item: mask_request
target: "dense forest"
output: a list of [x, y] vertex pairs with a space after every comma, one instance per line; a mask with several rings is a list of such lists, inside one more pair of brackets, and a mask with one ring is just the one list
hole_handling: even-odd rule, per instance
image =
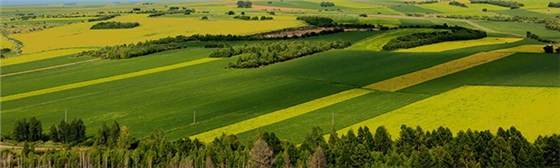
[[524, 6], [524, 4], [523, 3], [519, 3], [514, 1], [510, 1], [494, 0], [470, 0], [472, 4], [473, 3], [479, 3], [490, 4], [504, 7], [508, 7], [512, 9], [519, 9], [519, 8]]
[[466, 40], [477, 39], [483, 38], [487, 36], [486, 32], [478, 30], [474, 30], [463, 28], [455, 28], [448, 31], [443, 31], [424, 33], [416, 33], [409, 35], [399, 37], [392, 40], [383, 46], [383, 50], [389, 51], [399, 49], [413, 48], [419, 46], [431, 44], [448, 41]]
[[101, 22], [94, 25], [89, 29], [128, 29], [136, 27], [141, 25], [137, 22], [117, 22], [111, 21], [113, 22]]
[[452, 1], [448, 3], [450, 4], [448, 5], [463, 7], [464, 8], [468, 8], [468, 6], [463, 3], [456, 1]]
[[320, 41], [316, 42], [312, 41], [301, 41], [275, 41], [237, 47], [229, 47], [221, 48], [210, 54], [210, 57], [229, 57], [242, 54], [246, 54], [239, 57], [236, 61], [229, 64], [229, 68], [254, 68], [288, 60], [313, 54], [326, 51], [332, 49], [336, 49], [348, 47], [352, 44], [348, 42], [341, 42], [337, 41], [333, 42], [326, 42]]
[[539, 136], [531, 143], [514, 127], [507, 129], [499, 128], [495, 134], [489, 131], [460, 131], [454, 135], [449, 128], [440, 127], [434, 130], [424, 130], [420, 127], [413, 128], [403, 125], [395, 138], [383, 126], [371, 131], [368, 127], [361, 127], [356, 130], [349, 130], [346, 134], [339, 136], [336, 131], [331, 131], [329, 136], [318, 127], [314, 127], [302, 142], [292, 142], [280, 139], [274, 132], [263, 132], [248, 142], [243, 142], [234, 135], [222, 135], [207, 143], [185, 137], [174, 141], [169, 141], [162, 130], [156, 128], [147, 139], [135, 139], [129, 129], [114, 122], [110, 128], [104, 123], [96, 134], [74, 147], [70, 144], [65, 143], [64, 147], [41, 150], [35, 149], [35, 144], [39, 145], [41, 142], [23, 142], [24, 146], [21, 152], [8, 149], [0, 151], [0, 166], [5, 167], [194, 167], [309, 167], [317, 168], [334, 167], [560, 167], [560, 135]]

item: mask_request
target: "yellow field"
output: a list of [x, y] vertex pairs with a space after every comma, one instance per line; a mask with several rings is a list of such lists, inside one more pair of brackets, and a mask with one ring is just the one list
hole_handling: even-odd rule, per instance
[[424, 82], [444, 76], [480, 65], [489, 62], [500, 59], [513, 54], [514, 53], [484, 52], [483, 53], [479, 53], [458, 59], [441, 64], [425, 69], [389, 79], [376, 83], [363, 87], [369, 89], [391, 91], [395, 91], [419, 84]]
[[223, 127], [192, 136], [191, 138], [197, 138], [204, 142], [208, 142], [221, 135], [224, 133], [227, 134], [236, 134], [251, 130], [260, 127], [272, 124], [294, 117], [319, 109], [344, 101], [370, 93], [370, 91], [362, 89], [352, 89], [328, 96], [294, 106], [249, 119]]
[[0, 65], [5, 66], [16, 64], [24, 63], [34, 61], [46, 59], [74, 54], [84, 51], [93, 49], [95, 48], [80, 48], [76, 49], [67, 49], [53, 50], [49, 51], [26, 54], [20, 56], [2, 59], [0, 62]]
[[150, 69], [124, 74], [103, 78], [87, 81], [70, 84], [55, 87], [33, 91], [29, 92], [6, 96], [0, 98], [0, 102], [3, 102], [20, 99], [33, 96], [56, 92], [78, 88], [87, 86], [119, 80], [129, 78], [150, 74], [159, 72], [181, 68], [185, 67], [204, 63], [214, 61], [219, 59], [217, 58], [204, 58], [195, 60], [176, 64], [160, 67]]
[[544, 45], [522, 45], [524, 46], [512, 47], [514, 48], [509, 48], [498, 50], [492, 51], [495, 52], [509, 52], [532, 53], [543, 53], [543, 49]]
[[338, 131], [345, 134], [349, 129], [356, 129], [361, 126], [367, 126], [371, 129], [375, 129], [379, 126], [385, 126], [395, 138], [399, 134], [401, 124], [414, 127], [420, 126], [425, 130], [435, 129], [440, 126], [447, 127], [454, 131], [471, 129], [476, 130], [488, 130], [495, 131], [500, 127], [508, 128], [514, 126], [524, 134], [529, 140], [533, 140], [539, 135], [549, 135], [555, 133], [560, 133], [560, 101], [560, 88], [530, 87], [474, 86], [465, 86], [442, 94], [428, 98], [374, 118], [367, 120]]
[[[413, 48], [407, 49], [403, 49], [396, 51], [399, 52], [439, 52], [457, 49], [477, 46], [490, 45], [508, 43], [516, 42], [522, 40], [522, 38], [504, 38], [488, 37], [483, 39], [471, 40], [457, 41], [445, 42], [428, 45]], [[541, 49], [542, 51], [542, 46]]]
[[172, 18], [160, 17], [150, 18], [143, 14], [131, 14], [117, 17], [111, 21], [132, 22], [139, 22], [141, 26], [131, 29], [97, 30], [92, 30], [88, 29], [95, 23], [79, 23], [52, 28], [47, 30], [21, 34], [12, 35], [11, 37], [23, 42], [25, 46], [23, 47], [22, 52], [27, 53], [55, 49], [59, 48], [80, 47], [102, 46], [123, 44], [128, 43], [143, 41], [150, 39], [157, 39], [170, 36], [201, 34], [250, 34], [297, 26], [301, 26], [305, 24], [290, 16], [275, 16], [273, 21], [244, 21], [229, 19], [231, 20], [217, 20], [203, 21], [197, 18]]
[[15, 46], [15, 44], [14, 44], [7, 39], [8, 38], [2, 37], [1, 36], [0, 47], [1, 48], [8, 48], [13, 49]]
[[381, 51], [383, 46], [393, 39], [402, 36], [416, 33], [425, 32], [433, 32], [438, 30], [428, 29], [399, 29], [401, 30], [397, 30], [389, 32], [363, 40], [347, 48], [347, 49], [352, 50], [364, 50]]

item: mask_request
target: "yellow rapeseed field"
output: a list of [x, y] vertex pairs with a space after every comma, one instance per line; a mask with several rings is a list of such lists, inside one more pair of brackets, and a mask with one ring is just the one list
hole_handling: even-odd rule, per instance
[[487, 38], [472, 40], [457, 41], [445, 42], [428, 45], [413, 48], [407, 49], [398, 50], [398, 52], [439, 52], [457, 49], [470, 47], [487, 45], [500, 44], [516, 42], [522, 40], [522, 38], [505, 38], [487, 37]]
[[5, 37], [1, 37], [0, 46], [0, 48], [8, 48], [13, 49], [15, 46], [16, 45], [11, 42]]
[[560, 100], [560, 88], [556, 87], [517, 87], [495, 86], [464, 86], [448, 92], [422, 100], [417, 102], [393, 111], [367, 120], [338, 131], [345, 134], [349, 129], [356, 129], [361, 126], [367, 126], [371, 129], [375, 129], [379, 126], [385, 126], [389, 130], [393, 137], [397, 137], [402, 124], [413, 127], [420, 126], [425, 130], [435, 129], [440, 126], [447, 127], [454, 131], [471, 129], [476, 130], [490, 130], [495, 132], [499, 127], [507, 128], [514, 126], [524, 134], [529, 140], [533, 140], [539, 135], [548, 135], [560, 132]]
[[223, 134], [236, 134], [251, 130], [260, 127], [272, 124], [294, 117], [307, 113], [341, 102], [370, 93], [370, 91], [362, 89], [352, 89], [331, 95], [284, 109], [280, 110], [256, 117], [242, 121], [209, 131], [199, 134], [193, 136], [190, 138], [197, 138], [203, 142], [207, 142], [213, 140], [213, 138], [217, 137]]
[[25, 46], [23, 47], [22, 52], [27, 53], [55, 49], [60, 48], [102, 46], [114, 45], [144, 41], [150, 39], [157, 39], [170, 36], [201, 34], [249, 34], [275, 30], [290, 27], [301, 26], [305, 24], [291, 16], [274, 16], [274, 20], [266, 21], [246, 21], [230, 19], [226, 20], [210, 20], [204, 21], [197, 18], [178, 18], [158, 17], [150, 18], [143, 14], [132, 14], [117, 17], [110, 21], [129, 22], [139, 22], [141, 26], [130, 29], [90, 30], [89, 28], [98, 22], [78, 23], [57, 27], [41, 31], [12, 35], [11, 37], [23, 42]]
[[66, 49], [52, 50], [43, 52], [39, 52], [21, 55], [21, 56], [7, 58], [0, 60], [0, 65], [5, 66], [16, 64], [24, 63], [34, 61], [46, 59], [74, 54], [84, 51], [94, 49], [92, 48], [77, 48], [75, 49]]
[[544, 45], [524, 45], [520, 46], [511, 48], [502, 49], [493, 51], [494, 52], [517, 52], [524, 53], [522, 52], [529, 53], [543, 53], [543, 49]]
[[462, 58], [451, 61], [428, 68], [382, 81], [377, 83], [372, 84], [364, 87], [369, 89], [391, 91], [395, 91], [419, 84], [427, 81], [451, 74], [457, 72], [471, 68], [482, 64], [496, 60], [513, 54], [514, 53], [482, 52], [484, 53], [479, 53]]
[[14, 100], [45, 94], [67, 90], [88, 86], [103, 83], [124, 79], [145, 75], [164, 71], [176, 69], [189, 66], [200, 64], [213, 61], [218, 60], [218, 58], [203, 58], [195, 60], [176, 64], [160, 67], [150, 69], [124, 74], [108, 77], [87, 81], [69, 84], [55, 87], [38, 90], [29, 92], [6, 96], [0, 98], [0, 102], [4, 102]]

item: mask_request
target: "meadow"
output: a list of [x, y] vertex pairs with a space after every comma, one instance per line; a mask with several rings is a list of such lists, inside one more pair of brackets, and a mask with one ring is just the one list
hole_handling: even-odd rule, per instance
[[[10, 21], [7, 17], [2, 18], [7, 25], [57, 24], [46, 29], [6, 35], [23, 42], [22, 55], [1, 59], [1, 134], [8, 135], [14, 126], [13, 121], [24, 117], [37, 116], [43, 123], [44, 130], [61, 121], [66, 110], [69, 119], [80, 118], [86, 124], [88, 135], [96, 135], [101, 123], [117, 121], [131, 130], [136, 138], [148, 138], [154, 129], [161, 128], [169, 139], [188, 137], [210, 142], [223, 133], [236, 134], [244, 142], [252, 143], [257, 135], [265, 131], [274, 132], [283, 140], [302, 142], [313, 126], [319, 126], [325, 133], [335, 130], [343, 134], [360, 126], [375, 127], [385, 125], [392, 135], [397, 135], [401, 124], [429, 129], [445, 126], [457, 131], [466, 129], [495, 130], [499, 127], [515, 126], [533, 141], [539, 135], [549, 135], [560, 132], [555, 123], [560, 122], [559, 107], [553, 104], [560, 101], [560, 73], [558, 54], [542, 54], [545, 43], [523, 38], [528, 30], [546, 39], [560, 40], [560, 32], [546, 29], [543, 24], [439, 18], [434, 15], [493, 16], [504, 15], [511, 16], [518, 15], [545, 18], [552, 16], [542, 0], [520, 0], [527, 5], [518, 11], [493, 5], [467, 3], [468, 9], [442, 3], [415, 5], [406, 5], [400, 0], [363, 1], [359, 0], [333, 0], [335, 7], [320, 7], [320, 0], [290, 0], [269, 2], [263, 0], [253, 2], [254, 8], [236, 8], [234, 1], [222, 1], [179, 3], [156, 3], [149, 5], [138, 3], [72, 3], [22, 7], [1, 7], [5, 17], [21, 13], [83, 15], [79, 17], [45, 18]], [[258, 68], [246, 69], [224, 68], [241, 56], [226, 58], [207, 58], [217, 48], [203, 48], [210, 42], [201, 41], [185, 43], [186, 48], [161, 52], [128, 59], [106, 60], [90, 57], [76, 57], [76, 53], [101, 47], [133, 43], [179, 35], [210, 34], [248, 35], [289, 28], [310, 26], [295, 18], [302, 15], [328, 17], [338, 24], [368, 24], [389, 26], [393, 30], [355, 31], [292, 39], [288, 40], [331, 41], [348, 41], [353, 44], [349, 48], [332, 50]], [[490, 35], [484, 39], [444, 42], [391, 52], [382, 50], [383, 45], [396, 38], [420, 32], [449, 31], [442, 29], [420, 28], [399, 29], [399, 26], [431, 26], [445, 24], [484, 30]], [[84, 22], [100, 12], [128, 11], [136, 7], [146, 10], [167, 10], [172, 6], [196, 9], [192, 14], [177, 13], [154, 17], [143, 14], [125, 13], [107, 21], [138, 22], [140, 26], [124, 30], [90, 30], [91, 26], [99, 22]], [[233, 15], [225, 15], [229, 10], [240, 16], [243, 11], [246, 16], [273, 16], [273, 20], [246, 21], [233, 19]], [[256, 40], [224, 41], [235, 47], [263, 42]], [[16, 47], [2, 38], [2, 48]], [[276, 8], [275, 15], [266, 13]], [[405, 13], [426, 14], [414, 16]]]

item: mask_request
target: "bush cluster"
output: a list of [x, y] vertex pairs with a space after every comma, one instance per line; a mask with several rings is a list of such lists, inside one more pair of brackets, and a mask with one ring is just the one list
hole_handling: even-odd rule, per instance
[[252, 8], [252, 2], [248, 0], [242, 1], [244, 0], [239, 0], [237, 3], [237, 7], [240, 8]]
[[332, 2], [322, 2], [320, 3], [321, 7], [332, 7], [336, 5]]
[[328, 27], [333, 25], [334, 24], [334, 20], [330, 18], [317, 16], [299, 16], [298, 15], [297, 20], [301, 20], [304, 21], [309, 24], [315, 26], [324, 27]]
[[133, 28], [141, 25], [137, 22], [101, 22], [92, 26], [90, 29], [128, 29]]
[[272, 42], [267, 42], [258, 44], [239, 47], [228, 47], [220, 49], [210, 54], [210, 57], [229, 57], [242, 54], [248, 54], [238, 58], [238, 60], [229, 64], [229, 68], [254, 68], [288, 60], [313, 54], [326, 51], [332, 49], [338, 49], [347, 47], [351, 45], [349, 42], [325, 42], [321, 41], [317, 42], [309, 41], [276, 41]]
[[120, 14], [115, 14], [111, 15], [108, 15], [100, 16], [96, 18], [88, 19], [88, 22], [101, 21], [107, 20], [117, 17], [115, 16], [120, 16]]
[[447, 41], [466, 40], [477, 39], [483, 38], [487, 36], [486, 32], [478, 30], [473, 30], [464, 28], [460, 28], [456, 27], [450, 31], [437, 32], [421, 33], [416, 33], [409, 35], [399, 37], [394, 39], [390, 41], [385, 45], [383, 46], [383, 50], [389, 51], [391, 50], [411, 48], [420, 46], [425, 45], [437, 43]]
[[268, 17], [270, 16], [254, 16], [252, 17], [244, 15], [236, 15], [238, 16], [234, 16], [233, 19], [248, 20], [273, 20], [273, 17], [272, 16]]
[[468, 8], [468, 6], [463, 3], [456, 1], [452, 1], [448, 3], [450, 4], [449, 5], [457, 6], [465, 8]]
[[560, 8], [560, 2], [549, 2], [548, 7], [555, 8]]
[[514, 1], [510, 1], [494, 0], [470, 0], [472, 4], [473, 3], [479, 3], [490, 4], [504, 7], [508, 7], [512, 9], [519, 9], [519, 8], [524, 6], [524, 4], [523, 3], [519, 3]]

